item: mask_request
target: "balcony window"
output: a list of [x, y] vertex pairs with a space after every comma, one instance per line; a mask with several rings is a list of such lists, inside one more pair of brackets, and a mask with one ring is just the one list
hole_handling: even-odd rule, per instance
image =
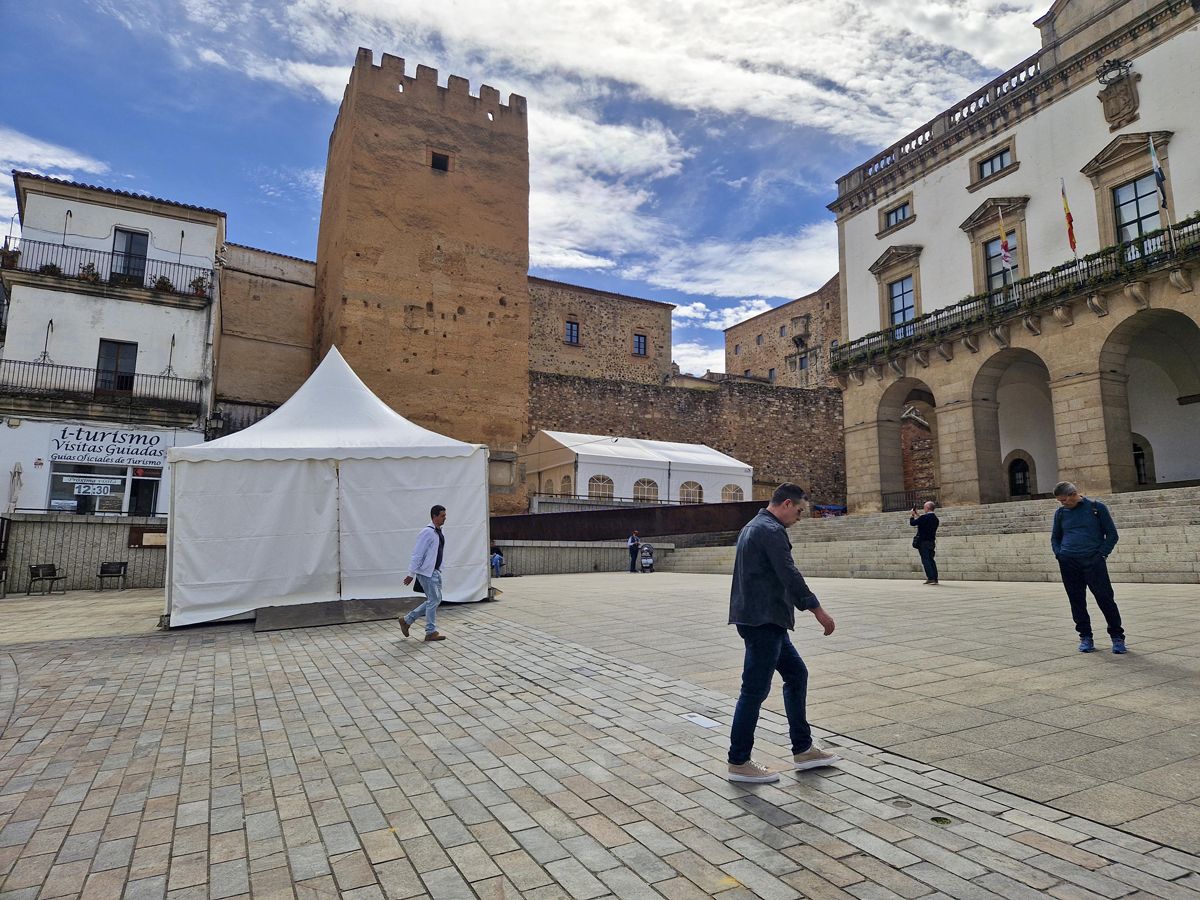
[[97, 394], [132, 394], [136, 365], [137, 343], [101, 340], [96, 371], [95, 389]]
[[1003, 260], [1003, 253], [999, 236], [985, 242], [983, 249], [986, 275], [986, 288], [989, 292], [1001, 290], [1020, 277], [1017, 250], [1017, 237], [1016, 230], [1007, 231], [1010, 263], [1006, 266]]
[[116, 228], [114, 232], [114, 251], [111, 279], [112, 283], [142, 286], [145, 280], [148, 243], [148, 234]]
[[[915, 318], [915, 301], [914, 278], [910, 275], [888, 284], [889, 316], [889, 321], [892, 326], [903, 326]], [[893, 338], [897, 339], [911, 336], [913, 332], [912, 326], [893, 328]]]
[[1158, 230], [1162, 227], [1157, 186], [1153, 172], [1142, 177], [1114, 188], [1112, 194], [1118, 242], [1124, 243], [1135, 240], [1150, 232]]

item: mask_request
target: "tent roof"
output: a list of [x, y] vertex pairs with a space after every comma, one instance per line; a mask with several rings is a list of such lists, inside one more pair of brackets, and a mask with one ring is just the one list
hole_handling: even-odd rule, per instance
[[736, 470], [750, 475], [752, 467], [745, 463], [702, 444], [677, 443], [634, 438], [551, 431], [542, 431], [546, 437], [574, 453], [581, 459], [616, 462], [620, 461], [669, 463], [688, 466]]
[[246, 429], [211, 442], [169, 450], [169, 461], [344, 459], [444, 457], [467, 457], [484, 448], [480, 445], [461, 442], [413, 424], [386, 405], [357, 376], [334, 346], [304, 384], [277, 410]]

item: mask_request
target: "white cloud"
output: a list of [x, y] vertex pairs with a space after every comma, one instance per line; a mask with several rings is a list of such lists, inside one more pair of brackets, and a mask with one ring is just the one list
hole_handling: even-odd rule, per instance
[[701, 300], [686, 304], [677, 304], [672, 313], [672, 317], [676, 324], [691, 324], [697, 321], [702, 321], [710, 315], [710, 308]]
[[[640, 279], [654, 285], [691, 294], [724, 297], [760, 297], [793, 298], [811, 292], [826, 282], [838, 270], [838, 257], [836, 227], [832, 222], [806, 226], [793, 234], [763, 236], [744, 242], [711, 240], [697, 244], [680, 243], [660, 248], [652, 262], [631, 266], [623, 273], [627, 278]], [[735, 322], [718, 325], [722, 318], [708, 323], [706, 327], [727, 327]], [[753, 304], [743, 310], [752, 315]], [[766, 303], [759, 300], [744, 303]]]
[[718, 372], [723, 372], [725, 367], [725, 355], [723, 346], [717, 347], [710, 346], [694, 341], [687, 341], [673, 343], [673, 361], [680, 366], [680, 372], [701, 376], [709, 371]]
[[724, 307], [713, 311], [703, 327], [715, 330], [723, 330], [771, 309], [772, 305], [764, 299], [757, 298], [740, 301], [732, 306]]
[[[77, 173], [94, 174], [104, 174], [110, 170], [107, 164], [77, 151], [30, 136], [4, 126], [0, 126], [0, 171], [6, 174], [13, 169], [23, 170], [74, 181], [80, 177]], [[4, 222], [4, 232], [7, 233], [8, 219], [17, 212], [16, 200], [10, 179], [0, 176], [0, 217]]]

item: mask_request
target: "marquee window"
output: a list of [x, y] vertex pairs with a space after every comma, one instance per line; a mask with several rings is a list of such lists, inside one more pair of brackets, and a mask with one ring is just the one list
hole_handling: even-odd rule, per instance
[[606, 475], [598, 474], [590, 477], [588, 481], [588, 497], [594, 499], [613, 499], [614, 495], [614, 482], [612, 478]]
[[560, 492], [562, 496], [572, 496], [572, 480], [570, 476], [563, 476], [561, 480], [561, 490]]
[[703, 486], [694, 481], [686, 481], [680, 485], [679, 499], [681, 503], [703, 503]]
[[655, 480], [647, 478], [638, 479], [634, 484], [633, 489], [633, 499], [643, 501], [657, 501], [659, 498], [659, 485]]
[[722, 502], [741, 502], [745, 499], [743, 490], [740, 486], [733, 484], [727, 484], [722, 489]]

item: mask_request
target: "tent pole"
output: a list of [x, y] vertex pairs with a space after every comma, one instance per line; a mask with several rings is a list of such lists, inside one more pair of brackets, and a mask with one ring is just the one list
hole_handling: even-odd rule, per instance
[[334, 460], [335, 482], [335, 519], [337, 531], [336, 549], [337, 577], [337, 600], [343, 601], [341, 557], [341, 539], [342, 535], [340, 519], [340, 501], [341, 497], [340, 482], [340, 464], [339, 460]]

